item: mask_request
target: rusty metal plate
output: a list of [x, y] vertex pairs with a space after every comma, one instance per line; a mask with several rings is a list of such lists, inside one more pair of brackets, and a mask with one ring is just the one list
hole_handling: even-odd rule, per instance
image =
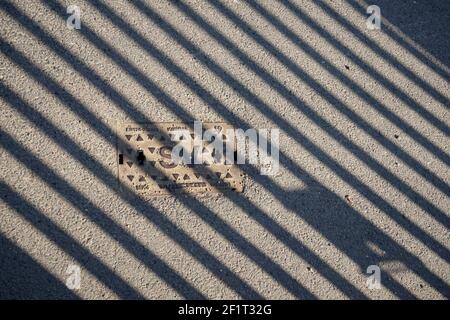
[[[215, 163], [209, 164], [174, 164], [170, 157], [172, 148], [176, 143], [171, 140], [171, 133], [177, 130], [188, 130], [193, 137], [194, 130], [188, 124], [177, 122], [165, 122], [163, 123], [118, 123], [117, 129], [118, 146], [117, 150], [118, 166], [118, 177], [121, 184], [142, 195], [158, 195], [183, 192], [190, 193], [218, 192], [222, 190], [229, 189], [239, 192], [243, 191], [243, 177], [242, 173], [236, 164]], [[223, 133], [224, 139], [226, 139], [226, 129], [233, 129], [228, 123], [202, 123], [204, 129], [215, 128]]]

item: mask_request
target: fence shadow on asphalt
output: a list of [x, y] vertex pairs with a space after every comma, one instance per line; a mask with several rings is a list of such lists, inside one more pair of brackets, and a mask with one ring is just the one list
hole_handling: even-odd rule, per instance
[[[445, 260], [449, 261], [448, 250], [438, 243], [419, 228], [406, 219], [399, 212], [389, 205], [380, 197], [364, 186], [348, 172], [342, 169], [327, 156], [321, 157], [321, 153], [316, 146], [313, 146], [316, 155], [326, 164], [334, 170], [337, 174], [342, 175], [345, 180], [355, 182], [354, 186], [361, 191], [362, 194], [367, 195], [372, 202], [405, 228], [432, 248]], [[384, 177], [413, 201], [422, 207], [426, 212], [430, 212], [433, 216], [444, 225], [449, 225], [448, 217], [443, 212], [436, 208], [428, 201], [420, 197], [402, 182], [394, 175], [390, 173], [368, 156], [365, 152], [358, 148], [353, 146], [352, 141], [345, 141], [345, 144], [352, 146], [351, 151], [364, 161], [375, 171]], [[256, 66], [229, 41], [210, 25], [206, 23], [197, 15], [180, 1], [174, 3], [206, 32], [218, 41], [223, 43], [224, 48], [226, 48], [242, 62], [258, 74], [266, 81], [278, 90], [289, 100], [288, 90], [284, 88], [279, 84], [272, 84], [276, 81], [266, 73]], [[209, 60], [205, 54], [191, 43], [147, 6], [141, 2], [139, 1], [133, 3], [156, 24], [157, 24], [178, 43], [183, 46], [190, 52], [194, 54], [211, 70], [220, 76], [226, 74], [214, 61]], [[261, 109], [262, 102], [247, 92], [244, 87], [239, 85], [232, 77], [224, 76], [222, 79], [244, 96], [248, 96], [248, 102], [257, 102], [255, 106], [257, 109]], [[442, 290], [448, 294], [448, 286], [442, 281], [428, 272], [419, 272], [438, 286]], [[307, 115], [327, 131], [330, 127], [314, 114], [310, 111]], [[117, 17], [111, 18], [111, 12], [102, 9], [105, 15], [109, 17], [118, 26], [123, 28], [123, 23], [118, 21]], [[270, 181], [266, 181], [260, 184], [270, 190], [278, 190]], [[340, 140], [345, 140], [337, 131], [331, 129], [328, 133]], [[263, 109], [271, 119], [281, 119], [269, 111], [271, 109], [267, 107]], [[439, 178], [436, 180], [441, 180], [440, 187], [443, 192], [448, 194], [448, 186]], [[233, 22], [246, 33], [249, 27], [242, 27], [242, 22], [233, 19]], [[417, 161], [412, 168], [420, 173], [421, 168]], [[285, 122], [279, 121], [279, 126], [285, 129], [290, 126]], [[127, 30], [124, 31], [131, 37], [136, 39], [136, 34]], [[363, 128], [368, 127], [360, 121], [355, 121], [357, 125]], [[294, 99], [293, 104], [305, 107], [300, 101]], [[401, 156], [401, 150], [395, 147], [394, 153]], [[279, 199], [286, 199], [282, 191], [277, 197]], [[253, 35], [258, 34], [252, 29], [248, 35], [255, 38]], [[446, 154], [439, 150], [439, 154], [443, 154], [445, 162], [448, 162]], [[322, 96], [330, 95], [323, 90], [319, 91]], [[239, 120], [236, 125], [242, 126], [246, 124]], [[305, 140], [303, 136], [298, 142], [303, 144]], [[197, 92], [198, 95], [205, 96], [204, 92]], [[295, 133], [299, 133], [293, 130], [291, 137], [295, 137]], [[286, 159], [282, 157], [281, 163], [284, 165]], [[258, 176], [253, 178], [264, 180], [264, 178]], [[234, 123], [236, 123], [236, 118], [230, 120]], [[214, 108], [216, 104], [209, 103]], [[298, 172], [298, 167], [292, 170]], [[396, 250], [402, 250], [398, 245]], [[319, 224], [318, 231], [322, 231]], [[285, 65], [292, 66], [291, 62]], [[318, 86], [313, 83], [313, 88]], [[330, 102], [336, 102], [333, 98]], [[138, 39], [142, 42], [145, 39]], [[416, 260], [416, 265], [420, 262]], [[218, 2], [213, 1], [214, 5]], [[423, 264], [420, 268], [424, 268]], [[160, 62], [164, 63], [166, 60]], [[425, 175], [428, 177], [429, 173]]]
[[[39, 113], [27, 104], [14, 92], [2, 85], [1, 90], [3, 99], [31, 121], [45, 134], [78, 161], [105, 185], [149, 220], [157, 226], [221, 280], [243, 297], [250, 299], [261, 298], [258, 294], [216, 258], [196, 242], [187, 234], [178, 228], [168, 219], [149, 204], [135, 195], [132, 191], [125, 188], [120, 189], [114, 176], [104, 167], [66, 135], [62, 133]], [[131, 235], [83, 196], [77, 193], [74, 188], [42, 163], [31, 153], [25, 149], [6, 133], [4, 132], [0, 142], [4, 148], [35, 173], [48, 185], [82, 212], [87, 214], [87, 218], [101, 227], [107, 233], [119, 241], [121, 245], [161, 278], [179, 292], [182, 297], [193, 299], [205, 297], [200, 293]], [[56, 84], [49, 85], [49, 80], [44, 78], [42, 83], [53, 93], [61, 98], [65, 106], [73, 106], [85, 121], [92, 125], [97, 124], [96, 128], [100, 134], [102, 129], [101, 122], [82, 105]], [[26, 71], [35, 76], [45, 76], [40, 71], [28, 69], [36, 67], [20, 60]], [[114, 139], [112, 135], [104, 134], [105, 139]], [[13, 56], [20, 57], [18, 51], [13, 51]]]
[[[208, 211], [203, 208], [202, 217], [204, 219], [217, 230], [218, 230], [229, 239], [232, 243], [245, 250], [245, 254], [251, 257], [252, 260], [256, 260], [263, 270], [269, 268], [268, 272], [274, 275], [277, 280], [283, 283], [292, 292], [299, 298], [312, 297], [303, 290], [299, 291], [295, 284], [295, 280], [291, 278], [277, 266], [272, 263], [269, 259], [259, 252], [255, 248], [249, 247], [247, 242], [242, 240], [244, 239], [236, 234], [228, 227], [216, 219], [211, 219], [211, 215], [207, 215]], [[36, 70], [32, 71], [29, 70], [35, 68], [23, 59], [18, 60], [21, 55], [17, 52], [7, 54], [23, 68], [25, 66], [26, 71], [34, 74], [36, 79], [43, 79], [37, 74]], [[333, 280], [339, 282], [345, 282], [341, 276], [330, 268], [322, 267], [320, 265], [327, 266], [317, 258], [314, 254], [310, 253], [310, 256], [314, 256], [316, 261], [319, 260], [320, 264], [319, 266], [315, 261], [311, 261], [312, 266], [317, 268], [319, 270], [323, 270], [331, 274]], [[48, 81], [44, 80], [44, 81], [51, 92], [58, 92], [58, 96], [67, 97], [66, 105], [76, 105], [76, 113], [83, 109], [78, 104], [73, 102], [73, 99], [68, 98], [66, 93], [62, 94], [60, 89], [55, 89], [55, 85], [48, 86]], [[343, 291], [351, 296], [358, 297], [364, 296], [348, 284], [344, 287], [351, 287], [351, 291], [345, 290]], [[294, 250], [298, 252], [303, 246], [297, 245]], [[33, 116], [28, 116], [30, 120], [37, 117], [34, 114]], [[74, 150], [74, 146], [70, 146], [69, 150]], [[195, 203], [195, 201], [188, 201], [188, 204]], [[276, 278], [279, 273], [282, 278]], [[279, 280], [286, 277], [286, 280], [281, 281]], [[305, 248], [303, 248], [305, 252], [309, 251]], [[109, 134], [102, 134], [107, 137]], [[88, 75], [92, 78], [92, 73]], [[114, 92], [111, 96], [116, 96]], [[41, 123], [42, 119], [36, 123]], [[196, 208], [197, 212], [199, 212], [197, 206]], [[246, 249], [248, 246], [250, 250]], [[101, 128], [104, 126], [98, 126]], [[50, 132], [53, 130], [47, 130]], [[272, 225], [267, 223], [265, 224]]]
[[[290, 291], [294, 292], [296, 297], [311, 297], [303, 289], [299, 290], [300, 286], [282, 270], [272, 262], [266, 256], [250, 246], [243, 238], [235, 233], [227, 226], [222, 222], [215, 219], [211, 219], [212, 215], [208, 216], [204, 207], [202, 218], [210, 221], [207, 222], [224, 235], [240, 248], [244, 247], [246, 253], [252, 260], [256, 260], [263, 270], [269, 268], [268, 272], [285, 285]], [[54, 92], [64, 101], [66, 106], [72, 106], [74, 111], [78, 114], [94, 127], [106, 139], [110, 136], [110, 132], [101, 125], [95, 125], [95, 119], [85, 113], [86, 108], [82, 106], [54, 83], [50, 84], [48, 79], [42, 77], [43, 73], [33, 66], [17, 51], [10, 52], [4, 51], [8, 56], [20, 66], [33, 76], [38, 81], [43, 82], [50, 92]], [[64, 148], [70, 150], [76, 150], [76, 146], [71, 145], [70, 148]], [[110, 90], [109, 92], [111, 96], [116, 97], [116, 93]], [[277, 275], [287, 279], [282, 281], [277, 278]], [[92, 79], [92, 73], [86, 73], [86, 76]], [[29, 119], [35, 119], [37, 115], [28, 116]], [[335, 272], [334, 278], [339, 279], [339, 274]], [[43, 119], [35, 123], [39, 126]], [[167, 102], [168, 97], [166, 96], [162, 98]], [[193, 201], [187, 201], [187, 205], [193, 203]], [[92, 172], [99, 172], [98, 167]], [[77, 151], [73, 155], [75, 156], [81, 152]], [[88, 166], [91, 162], [83, 163]], [[53, 130], [47, 130], [50, 134]], [[22, 15], [21, 19], [25, 18]], [[146, 79], [143, 79], [145, 84]], [[123, 105], [130, 105], [126, 103]], [[182, 241], [184, 244], [186, 241]], [[123, 100], [118, 101], [123, 102]]]
[[[386, 260], [399, 260], [422, 277], [429, 284], [448, 298], [449, 289], [445, 282], [431, 272], [417, 259], [357, 212], [338, 196], [320, 184], [283, 154], [280, 162], [309, 186], [304, 190], [285, 192], [267, 177], [256, 174], [254, 168], [244, 167], [245, 171], [260, 185], [271, 191], [283, 204], [285, 208], [295, 212], [359, 265], [362, 271], [369, 265]], [[180, 197], [180, 201], [226, 238], [283, 286], [298, 298], [315, 298], [306, 289], [266, 255], [247, 241], [209, 209], [193, 198]], [[259, 298], [257, 293], [187, 235], [173, 225], [152, 207], [129, 192], [124, 198], [161, 229], [195, 257], [231, 288], [246, 298]], [[226, 196], [308, 263], [328, 280], [350, 297], [363, 299], [363, 294], [249, 200], [238, 194], [225, 192]], [[344, 178], [388, 215], [448, 261], [448, 251], [403, 216], [368, 187], [364, 185], [316, 146], [302, 137], [297, 130], [288, 128], [288, 133], [340, 176]], [[107, 92], [114, 102], [134, 119], [140, 121], [148, 120], [119, 94], [67, 51], [28, 18], [16, 14], [10, 5], [2, 8], [11, 13], [21, 23], [103, 92]], [[47, 88], [50, 93], [57, 95], [66, 106], [75, 112], [110, 143], [113, 135], [109, 128], [89, 112], [78, 100], [67, 93], [63, 88], [49, 80], [40, 69], [34, 66], [11, 47], [6, 49], [3, 41], [2, 52]], [[151, 268], [155, 268], [153, 261], [158, 261], [156, 273], [187, 298], [203, 298], [202, 294], [193, 288], [157, 257], [148, 258], [149, 253], [144, 249], [146, 258], [142, 259], [142, 250], [135, 250], [141, 246], [116, 225], [112, 224], [98, 208], [90, 208], [96, 212], [95, 222], [103, 226], [107, 232], [119, 233], [122, 244], [142, 260]], [[86, 26], [80, 31], [89, 40], [141, 83], [170, 110], [182, 119], [193, 121], [193, 117], [110, 47], [104, 43]], [[115, 179], [71, 140], [68, 136], [59, 137], [53, 134], [51, 124], [33, 114], [29, 119], [114, 191], [119, 193]], [[171, 72], [185, 82], [192, 80], [146, 40], [139, 38], [135, 32], [115, 15], [104, 4], [97, 3], [97, 8], [135, 41], [139, 41], [150, 55], [154, 56]], [[200, 60], [251, 102], [257, 108], [262, 107], [265, 115], [280, 119], [256, 97], [206, 56], [200, 55]], [[55, 181], [66, 186], [61, 194], [76, 206], [84, 206], [87, 200], [76, 194], [73, 188], [52, 173], [36, 159], [30, 169], [51, 185]], [[188, 86], [232, 124], [241, 128], [247, 128], [249, 124], [237, 117], [198, 84], [193, 82]], [[413, 294], [393, 279], [383, 279], [383, 284], [400, 298], [414, 298]], [[2, 146], [20, 160], [22, 154], [33, 157], [11, 139], [5, 141], [7, 134], [2, 134]], [[200, 51], [170, 28], [164, 21], [156, 20], [160, 26], [190, 51]], [[19, 109], [16, 103], [18, 96], [10, 91], [8, 102], [24, 114], [36, 112], [22, 101]], [[422, 202], [424, 209], [428, 209], [446, 222], [445, 216], [427, 202]], [[48, 2], [46, 4], [65, 18], [65, 10], [61, 6]], [[369, 241], [381, 248], [385, 253], [382, 257], [367, 246]], [[368, 156], [361, 152], [359, 156], [372, 164], [375, 171], [389, 174], [376, 166]], [[411, 197], [417, 196], [400, 183], [395, 186]], [[148, 16], [156, 18], [150, 7], [139, 7]], [[323, 120], [311, 113], [306, 114], [323, 125]], [[341, 232], [351, 226], [352, 238]], [[285, 89], [266, 77], [282, 93]], [[449, 188], [438, 181], [434, 179], [441, 188]], [[226, 276], [217, 271], [225, 267]], [[392, 174], [385, 177], [396, 181]], [[252, 62], [246, 57], [240, 56], [248, 63]], [[280, 127], [285, 128], [285, 123], [279, 122]], [[335, 138], [338, 132], [330, 131]]]

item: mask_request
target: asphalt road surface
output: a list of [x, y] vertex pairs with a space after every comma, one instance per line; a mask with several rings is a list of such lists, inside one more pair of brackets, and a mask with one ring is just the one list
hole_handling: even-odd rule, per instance
[[[35, 1], [0, 1], [0, 298], [7, 299], [185, 299], [448, 299], [450, 295], [450, 173], [450, 27], [450, 0], [260, 1], [220, 0], [204, 1]], [[228, 122], [237, 128], [279, 129], [279, 171], [274, 176], [261, 175], [256, 166], [243, 165], [244, 191], [143, 197], [118, 183], [115, 127], [122, 122]], [[375, 4], [381, 9], [381, 29], [368, 29], [366, 7]], [[80, 28], [76, 28], [76, 12], [80, 12]]]

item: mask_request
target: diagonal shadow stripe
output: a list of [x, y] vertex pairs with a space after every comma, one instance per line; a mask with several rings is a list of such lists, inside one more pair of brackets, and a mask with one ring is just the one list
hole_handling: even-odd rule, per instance
[[[44, 234], [50, 240], [60, 248], [75, 259], [86, 269], [99, 280], [123, 299], [143, 299], [143, 296], [138, 292], [93, 254], [82, 246], [79, 242], [65, 232], [56, 224], [42, 213], [5, 183], [0, 181], [0, 193], [2, 200], [18, 213], [38, 230]], [[2, 93], [5, 91], [0, 89]]]

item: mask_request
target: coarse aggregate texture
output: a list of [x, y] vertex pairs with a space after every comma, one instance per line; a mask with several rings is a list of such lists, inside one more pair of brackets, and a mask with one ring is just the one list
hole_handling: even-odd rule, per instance
[[[137, 299], [252, 299], [447, 299], [450, 295], [450, 187], [450, 102], [450, 1], [435, 0], [395, 1], [391, 0], [263, 1], [217, 0], [149, 1], [33, 0], [29, 1], [0, 1], [0, 299]], [[280, 171], [272, 176], [261, 175], [256, 167], [244, 165], [245, 187], [243, 194], [229, 191], [217, 194], [158, 196], [143, 200], [131, 190], [124, 190], [118, 185], [115, 126], [127, 121], [151, 122], [176, 121], [191, 123], [195, 120], [230, 123], [237, 128], [279, 128]], [[372, 4], [380, 6], [382, 17], [381, 30], [368, 30], [366, 8]], [[80, 8], [81, 29], [71, 29], [66, 26], [68, 5]], [[381, 268], [381, 289], [370, 288], [369, 265]], [[70, 290], [69, 286], [79, 266], [81, 287]]]

